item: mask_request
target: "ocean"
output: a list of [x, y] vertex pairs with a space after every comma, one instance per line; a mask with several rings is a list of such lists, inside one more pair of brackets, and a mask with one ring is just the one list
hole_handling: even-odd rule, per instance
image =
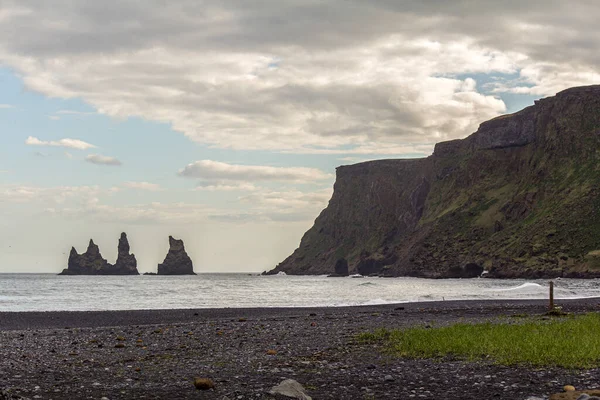
[[[203, 274], [191, 276], [60, 276], [53, 274], [0, 274], [0, 311], [29, 311], [162, 309], [204, 308], [329, 306], [366, 305], [420, 301], [506, 299], [542, 299], [548, 297], [548, 280], [447, 279], [437, 280], [414, 278], [328, 278], [324, 276], [265, 276], [246, 274]], [[557, 299], [596, 297], [600, 296], [600, 280], [555, 279], [555, 295]]]
[[[0, 274], [0, 311], [63, 311], [199, 308], [337, 306], [379, 304], [442, 300], [525, 299], [542, 299], [548, 297], [548, 280], [451, 279], [389, 278], [328, 278], [324, 276], [264, 276], [248, 274], [202, 274], [194, 276], [63, 276], [51, 274]], [[600, 280], [566, 279], [555, 279], [555, 295], [556, 299], [595, 297], [600, 296]]]

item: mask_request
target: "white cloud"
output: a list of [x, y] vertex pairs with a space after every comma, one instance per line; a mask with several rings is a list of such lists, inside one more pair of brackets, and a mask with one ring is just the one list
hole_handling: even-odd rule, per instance
[[93, 148], [96, 148], [96, 146], [80, 140], [67, 138], [61, 139], [57, 141], [43, 141], [33, 136], [29, 136], [25, 142], [26, 145], [37, 146], [45, 146], [62, 147], [80, 150], [85, 150]]
[[69, 115], [84, 116], [97, 114], [94, 112], [85, 112], [73, 110], [60, 110], [56, 112], [56, 114], [61, 115]]
[[139, 190], [150, 191], [161, 191], [163, 190], [159, 184], [155, 184], [146, 182], [127, 182], [122, 185], [122, 186], [126, 188]]
[[326, 2], [266, 1], [251, 5], [241, 1], [230, 2], [181, 0], [167, 5], [160, 1], [108, 0], [100, 6], [66, 1], [45, 4], [31, 0], [4, 0], [0, 28], [0, 61], [20, 72], [28, 88], [50, 96], [82, 98], [99, 112], [117, 118], [136, 116], [167, 123], [194, 141], [221, 148], [271, 150], [306, 153], [331, 152], [381, 155], [392, 144], [399, 148], [428, 146], [437, 141], [462, 137], [474, 131], [479, 123], [506, 111], [506, 106], [494, 95], [485, 94], [470, 76], [481, 74], [508, 74], [518, 78], [495, 86], [496, 93], [513, 92], [547, 96], [569, 86], [599, 82], [600, 53], [596, 50], [600, 27], [596, 20], [600, 7], [596, 2], [547, 0], [489, 2], [441, 1], [364, 2], [332, 0]]
[[121, 161], [114, 157], [100, 155], [96, 154], [91, 154], [93, 155], [89, 155], [85, 158], [85, 162], [86, 161], [93, 164], [101, 165], [114, 166], [118, 166], [122, 165]]
[[9, 104], [0, 104], [0, 109], [9, 109], [14, 108], [14, 106]]
[[239, 165], [229, 164], [221, 162], [209, 160], [202, 160], [189, 164], [184, 168], [179, 171], [179, 175], [184, 177], [201, 179], [207, 181], [230, 181], [239, 182], [272, 181], [285, 182], [304, 183], [330, 179], [332, 176], [314, 168], [296, 167], [284, 167]]
[[21, 185], [5, 185], [0, 187], [0, 202], [14, 203], [38, 202], [47, 205], [57, 205], [64, 204], [68, 201], [74, 201], [78, 204], [85, 204], [96, 203], [98, 197], [103, 191], [97, 186], [68, 186], [48, 187], [50, 188]]
[[328, 188], [313, 192], [304, 192], [296, 190], [282, 191], [263, 191], [251, 194], [240, 198], [241, 201], [256, 205], [266, 209], [272, 209], [275, 207], [285, 209], [323, 209], [331, 197], [332, 193], [332, 189]]
[[184, 202], [162, 202], [154, 201], [144, 204], [119, 204], [125, 198], [119, 197], [111, 200], [109, 205], [104, 198], [118, 196], [120, 189], [116, 187], [105, 189], [98, 186], [72, 186], [42, 187], [18, 185], [0, 185], [0, 204], [5, 204], [0, 210], [6, 213], [11, 213], [10, 205], [26, 204], [41, 213], [72, 219], [108, 222], [147, 224], [187, 224], [212, 220], [231, 223], [242, 223], [254, 221], [269, 222], [292, 221], [312, 221], [325, 206], [332, 193], [332, 189], [324, 189], [313, 192], [301, 192], [297, 190], [289, 190], [273, 191], [259, 188], [250, 195], [240, 197], [238, 201], [244, 204], [243, 212], [236, 206], [214, 207], [202, 203]]
[[223, 191], [227, 192], [230, 191], [253, 191], [258, 190], [258, 187], [250, 183], [244, 182], [239, 182], [213, 181], [208, 182], [199, 182], [197, 186], [193, 191], [210, 191], [208, 192]]

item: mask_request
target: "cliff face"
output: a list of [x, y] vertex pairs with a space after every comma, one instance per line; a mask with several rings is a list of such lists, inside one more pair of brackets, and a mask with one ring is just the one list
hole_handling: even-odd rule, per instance
[[59, 275], [138, 275], [137, 264], [134, 254], [129, 254], [129, 245], [126, 234], [122, 233], [119, 241], [118, 250], [118, 257], [115, 265], [109, 264], [101, 255], [98, 247], [91, 238], [86, 252], [80, 255], [73, 246], [71, 250], [68, 261], [68, 268], [63, 270]]
[[477, 132], [465, 139], [437, 144], [432, 156], [423, 159], [374, 161], [338, 168], [333, 197], [302, 240], [298, 249], [269, 273], [285, 272], [289, 274], [332, 274], [339, 259], [347, 259], [350, 273], [375, 274], [386, 276], [463, 277], [477, 276], [485, 269], [490, 277], [550, 277], [563, 276], [600, 277], [600, 85], [566, 90], [553, 97], [540, 100], [534, 105], [514, 114], [504, 116], [482, 123]]
[[192, 261], [185, 250], [183, 241], [175, 239], [171, 236], [169, 236], [169, 241], [170, 247], [167, 255], [163, 263], [158, 265], [158, 275], [196, 275], [194, 274]]

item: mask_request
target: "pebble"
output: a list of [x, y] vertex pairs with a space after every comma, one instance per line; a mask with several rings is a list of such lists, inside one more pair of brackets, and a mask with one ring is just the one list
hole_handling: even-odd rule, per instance
[[384, 377], [384, 381], [387, 382], [393, 382], [395, 380], [392, 375], [387, 375]]
[[214, 383], [211, 379], [207, 378], [196, 378], [194, 381], [194, 386], [199, 390], [207, 390], [216, 388]]

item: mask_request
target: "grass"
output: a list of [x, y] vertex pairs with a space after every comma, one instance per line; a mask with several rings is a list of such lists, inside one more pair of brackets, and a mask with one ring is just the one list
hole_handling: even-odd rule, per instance
[[537, 319], [517, 322], [466, 324], [462, 323], [450, 326], [430, 329], [419, 327], [402, 330], [378, 330], [373, 333], [364, 333], [359, 336], [359, 340], [364, 343], [375, 342], [384, 342], [395, 356], [413, 358], [436, 358], [451, 357], [470, 361], [487, 360], [504, 365], [555, 366], [569, 368], [590, 368], [600, 366], [600, 314], [592, 313], [579, 316], [548, 320]]

